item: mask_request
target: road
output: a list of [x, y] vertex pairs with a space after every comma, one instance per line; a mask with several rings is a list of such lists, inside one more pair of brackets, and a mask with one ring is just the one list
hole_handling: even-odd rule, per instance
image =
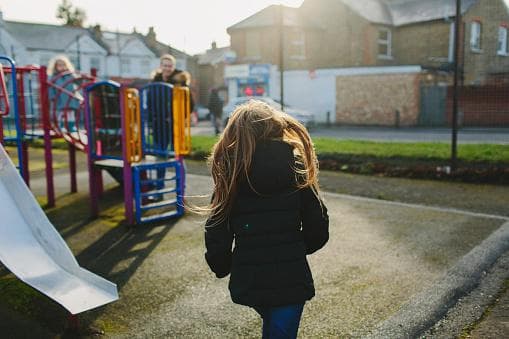
[[[451, 142], [451, 129], [447, 128], [399, 128], [377, 127], [351, 127], [343, 126], [327, 127], [319, 126], [309, 131], [313, 137], [331, 137], [341, 139], [380, 141], [401, 142]], [[509, 128], [463, 128], [458, 131], [458, 143], [479, 143], [502, 144], [509, 144]], [[213, 135], [214, 131], [209, 121], [200, 121], [197, 126], [192, 127], [192, 135]]]

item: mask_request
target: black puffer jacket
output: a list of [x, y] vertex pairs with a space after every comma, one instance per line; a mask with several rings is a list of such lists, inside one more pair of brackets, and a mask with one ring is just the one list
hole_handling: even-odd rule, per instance
[[[268, 141], [257, 144], [250, 172], [250, 181], [260, 195], [252, 191], [246, 181], [241, 184], [231, 213], [227, 222], [212, 226], [212, 220], [207, 220], [205, 238], [207, 251], [205, 257], [210, 267], [220, 279], [231, 273], [229, 286], [232, 300], [237, 303], [249, 306], [278, 306], [299, 303], [311, 299], [315, 293], [313, 279], [305, 256], [321, 248], [328, 240], [328, 217], [325, 205], [321, 206], [319, 201], [309, 188], [299, 190], [295, 189], [294, 158], [291, 146], [281, 141]], [[232, 253], [232, 242], [236, 242]]]

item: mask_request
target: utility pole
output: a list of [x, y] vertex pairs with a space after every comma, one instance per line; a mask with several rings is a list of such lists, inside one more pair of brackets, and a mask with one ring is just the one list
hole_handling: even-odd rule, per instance
[[80, 37], [79, 34], [76, 38], [77, 50], [77, 68], [80, 72], [81, 71], [81, 67], [80, 52], [80, 43], [79, 41]]
[[281, 3], [279, 6], [279, 59], [280, 81], [280, 99], [281, 111], [284, 111], [284, 33], [283, 29], [284, 27], [283, 6]]
[[461, 17], [461, 0], [456, 0], [456, 15], [455, 20], [454, 43], [454, 73], [453, 96], [452, 119], [452, 131], [451, 154], [451, 170], [454, 171], [457, 166], [457, 150], [458, 108], [458, 101], [459, 91], [458, 87], [459, 75], [459, 55], [460, 43]]

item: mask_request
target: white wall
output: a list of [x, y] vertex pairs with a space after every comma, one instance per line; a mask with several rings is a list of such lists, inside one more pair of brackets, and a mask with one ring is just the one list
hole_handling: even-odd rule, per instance
[[75, 41], [65, 48], [65, 53], [73, 62], [75, 67], [77, 68], [77, 58], [78, 46], [79, 48], [79, 54], [81, 71], [84, 73], [89, 73], [92, 66], [91, 63], [91, 59], [95, 58], [99, 59], [99, 63], [98, 72], [99, 76], [103, 76], [106, 74], [107, 70], [106, 58], [107, 52], [103, 47], [99, 45], [90, 37], [86, 35], [82, 35], [79, 39], [79, 47], [78, 42]]
[[120, 55], [111, 55], [107, 57], [108, 71], [108, 76], [119, 76], [129, 78], [149, 78], [153, 70], [159, 66], [159, 58], [139, 40], [133, 39], [124, 46], [120, 52]]
[[[336, 76], [361, 75], [386, 74], [419, 73], [421, 70], [420, 66], [388, 66], [386, 67], [360, 67], [329, 69], [322, 69], [316, 70], [313, 74], [306, 70], [301, 70], [285, 71], [284, 76], [284, 100], [285, 104], [301, 109], [306, 110], [314, 114], [316, 122], [327, 122], [327, 112], [330, 112], [329, 118], [331, 123], [335, 123], [336, 101]], [[271, 73], [270, 86], [270, 96], [276, 99], [280, 99], [280, 73], [274, 66]]]
[[34, 63], [33, 61], [29, 61], [29, 55], [25, 47], [16, 40], [2, 27], [0, 27], [0, 43], [6, 52], [6, 56], [13, 58], [12, 52], [14, 51], [14, 58], [17, 65], [26, 65], [30, 63]]

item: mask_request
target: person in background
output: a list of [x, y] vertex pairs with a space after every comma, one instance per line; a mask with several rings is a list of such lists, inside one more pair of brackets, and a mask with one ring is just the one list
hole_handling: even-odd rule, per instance
[[50, 85], [48, 92], [50, 103], [57, 114], [56, 118], [58, 127], [62, 130], [74, 132], [77, 130], [76, 125], [76, 116], [83, 98], [77, 90], [77, 85], [72, 79], [75, 77], [74, 72], [74, 67], [66, 55], [58, 55], [50, 60], [47, 70]]
[[206, 262], [219, 279], [230, 274], [229, 288], [232, 301], [253, 308], [263, 319], [262, 338], [296, 338], [304, 303], [315, 295], [313, 279], [306, 257], [323, 247], [329, 239], [329, 220], [326, 207], [319, 192], [317, 159], [311, 139], [305, 127], [289, 115], [279, 111], [260, 101], [253, 100], [235, 109], [226, 127], [215, 146], [209, 159], [214, 186], [210, 205], [202, 210], [210, 212], [205, 227]]
[[[189, 87], [191, 82], [191, 76], [189, 72], [176, 69], [176, 58], [169, 54], [165, 54], [160, 57], [160, 66], [152, 75], [152, 82], [161, 82], [170, 84], [176, 86], [182, 86]], [[158, 148], [166, 149], [170, 141], [171, 134], [169, 130], [171, 126], [170, 121], [172, 117], [169, 117], [171, 105], [169, 102], [168, 105], [163, 105], [164, 110], [155, 114], [154, 125], [154, 130], [153, 130], [155, 142]], [[193, 97], [190, 92], [190, 105], [191, 113], [194, 109], [194, 102]], [[149, 91], [149, 97], [147, 101], [150, 106], [152, 100], [151, 93]]]
[[[163, 82], [175, 85], [190, 87], [191, 81], [191, 75], [190, 73], [176, 68], [176, 61], [175, 57], [169, 54], [165, 54], [160, 57], [160, 67], [154, 74], [152, 78], [152, 82]], [[194, 109], [194, 100], [191, 94], [191, 111], [195, 110]]]
[[210, 95], [208, 103], [208, 107], [213, 125], [215, 130], [215, 135], [219, 134], [221, 130], [222, 121], [223, 105], [223, 100], [219, 97], [217, 89], [213, 88]]

